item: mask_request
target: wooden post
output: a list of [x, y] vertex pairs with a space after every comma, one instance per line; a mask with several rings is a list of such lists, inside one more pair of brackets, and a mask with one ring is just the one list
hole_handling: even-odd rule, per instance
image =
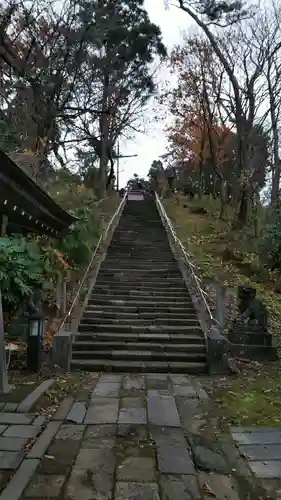
[[62, 284], [61, 304], [61, 312], [64, 316], [65, 315], [67, 311], [66, 312], [67, 306], [67, 284], [65, 279], [63, 279]]
[[2, 214], [1, 221], [1, 237], [5, 237], [6, 235], [7, 228], [8, 224], [8, 216], [4, 214]]
[[8, 382], [7, 366], [6, 362], [5, 339], [4, 325], [3, 316], [2, 301], [1, 292], [1, 288], [0, 290], [0, 393], [9, 393], [12, 388], [12, 387]]
[[225, 305], [226, 291], [226, 287], [225, 287], [221, 285], [217, 284], [215, 285], [216, 291], [216, 312], [215, 317], [218, 322], [218, 328], [220, 332], [224, 330], [225, 322]]
[[56, 300], [57, 314], [58, 318], [61, 314], [66, 314], [66, 309], [67, 305], [66, 300], [67, 302], [66, 285], [66, 280], [61, 276], [63, 275], [59, 274], [58, 277], [56, 288]]

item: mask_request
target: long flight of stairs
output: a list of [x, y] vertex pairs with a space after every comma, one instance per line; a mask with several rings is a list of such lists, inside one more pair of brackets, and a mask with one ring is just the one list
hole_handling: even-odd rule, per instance
[[134, 201], [127, 200], [126, 204], [118, 226], [115, 231], [105, 259], [101, 266], [95, 285], [80, 322], [79, 328], [73, 344], [71, 368], [76, 369], [96, 371], [116, 371], [205, 373], [207, 368], [205, 340], [189, 294], [178, 266], [174, 258], [154, 200]]

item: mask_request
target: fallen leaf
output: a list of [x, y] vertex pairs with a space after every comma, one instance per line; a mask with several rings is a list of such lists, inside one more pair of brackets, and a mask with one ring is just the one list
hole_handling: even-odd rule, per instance
[[215, 497], [217, 496], [215, 492], [212, 490], [208, 484], [208, 483], [205, 482], [203, 485], [203, 489], [204, 493], [210, 496]]

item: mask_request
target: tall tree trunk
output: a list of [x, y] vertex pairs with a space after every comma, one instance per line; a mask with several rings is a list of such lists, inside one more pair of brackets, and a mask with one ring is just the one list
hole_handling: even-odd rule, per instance
[[99, 175], [99, 194], [100, 198], [104, 198], [106, 195], [107, 166], [108, 164], [108, 151], [109, 129], [108, 99], [109, 77], [107, 70], [104, 75], [104, 81], [102, 103], [102, 111], [99, 124], [100, 126], [100, 133], [101, 147], [100, 152]]
[[226, 201], [226, 183], [223, 178], [222, 176], [220, 179], [220, 211], [219, 218], [221, 219], [224, 217]]
[[270, 111], [272, 127], [273, 143], [273, 164], [274, 162], [272, 175], [271, 198], [271, 205], [278, 203], [280, 196], [280, 184], [281, 168], [279, 154], [279, 135], [278, 130], [277, 119], [275, 109], [275, 101], [270, 81], [268, 81], [269, 94], [270, 106]]

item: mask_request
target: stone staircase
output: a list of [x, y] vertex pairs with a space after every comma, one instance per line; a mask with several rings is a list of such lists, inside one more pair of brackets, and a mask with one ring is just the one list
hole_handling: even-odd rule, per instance
[[95, 285], [80, 322], [77, 335], [73, 343], [71, 369], [76, 369], [96, 371], [165, 372], [204, 373], [207, 369], [205, 340], [188, 291], [182, 277], [181, 273], [170, 248], [166, 232], [161, 222], [154, 200], [136, 201], [127, 200], [126, 204], [118, 226], [115, 231], [105, 259], [101, 266]]

